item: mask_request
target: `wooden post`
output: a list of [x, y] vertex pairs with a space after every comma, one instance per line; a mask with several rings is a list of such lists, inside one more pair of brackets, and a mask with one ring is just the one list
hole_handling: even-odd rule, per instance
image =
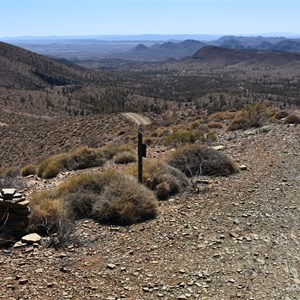
[[143, 175], [142, 177], [143, 171], [143, 157], [142, 148], [143, 146], [142, 141], [143, 135], [142, 137], [142, 132], [139, 132], [138, 135], [138, 182], [141, 183], [142, 183], [143, 179]]

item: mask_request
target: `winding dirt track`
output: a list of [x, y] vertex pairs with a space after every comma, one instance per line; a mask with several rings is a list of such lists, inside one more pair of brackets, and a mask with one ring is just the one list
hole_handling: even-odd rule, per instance
[[122, 115], [128, 119], [134, 122], [138, 125], [149, 125], [151, 124], [151, 120], [149, 118], [136, 113], [123, 113]]

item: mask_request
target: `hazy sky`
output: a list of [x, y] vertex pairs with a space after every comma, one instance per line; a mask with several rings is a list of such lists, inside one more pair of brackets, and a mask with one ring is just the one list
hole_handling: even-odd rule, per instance
[[30, 0], [0, 0], [0, 37], [11, 36], [80, 35], [145, 34], [251, 34], [283, 32], [300, 33], [300, 0], [214, 0], [125, 0]]

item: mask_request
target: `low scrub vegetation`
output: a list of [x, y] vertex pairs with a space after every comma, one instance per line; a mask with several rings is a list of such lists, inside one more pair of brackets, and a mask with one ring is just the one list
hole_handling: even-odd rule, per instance
[[33, 164], [29, 164], [27, 165], [21, 169], [21, 175], [25, 177], [31, 175], [36, 174], [36, 166], [33, 165]]
[[225, 154], [212, 149], [205, 146], [194, 144], [196, 145], [191, 145], [177, 149], [175, 152], [171, 153], [167, 159], [167, 162], [173, 167], [177, 168], [189, 177], [204, 175], [211, 176], [224, 176], [232, 174], [238, 172], [238, 166]]
[[260, 127], [264, 125], [267, 121], [269, 117], [269, 113], [268, 108], [264, 105], [260, 103], [255, 103], [257, 104], [248, 104], [244, 106], [243, 110], [236, 114], [234, 118], [230, 124], [229, 123], [228, 130], [248, 129], [254, 127]]
[[111, 145], [100, 148], [91, 148], [86, 146], [80, 148], [73, 152], [69, 153], [65, 153], [57, 155], [47, 158], [40, 162], [37, 166], [29, 165], [23, 168], [22, 171], [23, 176], [36, 173], [39, 177], [47, 179], [55, 177], [59, 173], [65, 171], [84, 169], [95, 167], [99, 167], [103, 165], [107, 160], [113, 159], [117, 163], [126, 163], [135, 162], [136, 158], [132, 149], [130, 146], [126, 145], [116, 146], [118, 145]]
[[294, 114], [291, 114], [287, 116], [284, 121], [285, 124], [300, 124], [300, 117]]
[[140, 184], [133, 178], [129, 176], [108, 171], [106, 172], [93, 172], [85, 173], [72, 177], [53, 190], [36, 193], [30, 197], [30, 205], [32, 212], [30, 216], [30, 227], [43, 232], [50, 233], [58, 231], [74, 220], [86, 218], [91, 218], [103, 224], [111, 224], [128, 225], [144, 221], [155, 217], [158, 212], [158, 201], [154, 194], [144, 186]]
[[133, 163], [137, 161], [137, 159], [136, 154], [131, 151], [123, 151], [125, 152], [121, 152], [115, 155], [113, 159], [115, 164], [124, 164]]
[[[169, 165], [161, 161], [155, 160], [146, 160], [143, 166], [143, 183], [150, 189], [154, 191], [159, 200], [166, 200], [171, 196], [183, 191], [183, 190], [189, 186], [189, 181], [185, 174]], [[137, 176], [138, 170], [137, 166], [133, 166], [129, 171], [130, 175]]]

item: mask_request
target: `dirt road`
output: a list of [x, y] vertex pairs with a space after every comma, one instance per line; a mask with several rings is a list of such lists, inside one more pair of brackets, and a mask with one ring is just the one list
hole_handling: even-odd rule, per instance
[[128, 119], [134, 122], [139, 125], [149, 125], [151, 124], [151, 120], [149, 118], [136, 113], [123, 113], [122, 115]]

